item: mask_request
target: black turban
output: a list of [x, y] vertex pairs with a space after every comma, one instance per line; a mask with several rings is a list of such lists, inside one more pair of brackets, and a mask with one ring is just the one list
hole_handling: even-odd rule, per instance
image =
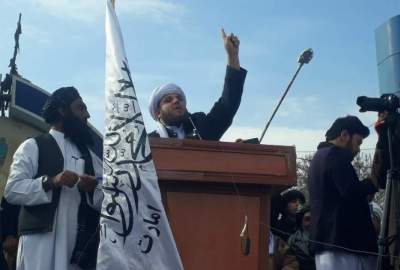
[[53, 93], [48, 99], [44, 105], [42, 110], [42, 114], [44, 119], [48, 124], [52, 124], [56, 123], [60, 121], [62, 117], [58, 111], [60, 109], [68, 109], [72, 102], [80, 98], [81, 98], [76, 88], [72, 87], [62, 87], [53, 92]]
[[299, 200], [301, 204], [304, 204], [305, 202], [305, 197], [301, 191], [294, 189], [290, 189], [292, 190], [285, 191], [282, 195], [285, 206], [290, 202], [297, 199]]

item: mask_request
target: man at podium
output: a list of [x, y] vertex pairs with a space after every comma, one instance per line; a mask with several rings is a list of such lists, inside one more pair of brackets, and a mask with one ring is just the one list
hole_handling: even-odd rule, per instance
[[222, 95], [214, 105], [209, 113], [197, 112], [192, 114], [187, 111], [186, 105], [186, 97], [183, 91], [178, 85], [171, 83], [160, 86], [154, 89], [151, 95], [149, 107], [150, 113], [153, 119], [157, 121], [158, 128], [149, 134], [150, 137], [172, 138], [176, 138], [180, 139], [189, 138], [211, 140], [219, 140], [231, 124], [240, 104], [245, 79], [247, 71], [240, 67], [239, 56], [239, 47], [240, 41], [234, 34], [226, 35], [222, 28], [222, 37], [224, 41], [224, 46], [228, 56], [228, 62]]

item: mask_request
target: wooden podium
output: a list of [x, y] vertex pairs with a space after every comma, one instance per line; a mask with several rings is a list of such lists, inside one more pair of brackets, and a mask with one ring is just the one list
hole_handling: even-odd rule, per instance
[[[165, 207], [179, 252], [186, 270], [255, 270], [268, 269], [268, 240], [270, 208], [270, 196], [273, 189], [296, 185], [296, 159], [294, 147], [258, 145], [207, 141], [167, 139], [150, 139], [151, 147], [159, 179], [159, 183]], [[249, 255], [245, 256], [242, 250], [240, 234], [245, 221], [246, 214], [248, 218], [248, 234], [251, 242]]]

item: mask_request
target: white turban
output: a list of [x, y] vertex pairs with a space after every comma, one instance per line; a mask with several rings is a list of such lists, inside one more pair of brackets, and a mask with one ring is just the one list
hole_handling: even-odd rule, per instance
[[172, 93], [179, 94], [182, 98], [185, 103], [186, 103], [186, 98], [184, 93], [182, 89], [177, 85], [172, 83], [168, 83], [155, 88], [152, 93], [150, 97], [149, 104], [149, 110], [150, 114], [154, 120], [158, 121], [157, 116], [156, 114], [159, 108], [159, 104], [162, 98], [167, 95]]

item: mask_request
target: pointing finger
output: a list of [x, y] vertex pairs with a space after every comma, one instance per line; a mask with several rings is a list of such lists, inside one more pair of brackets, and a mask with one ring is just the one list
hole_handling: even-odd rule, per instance
[[221, 32], [223, 39], [226, 39], [227, 36], [224, 30], [224, 28], [221, 28]]

